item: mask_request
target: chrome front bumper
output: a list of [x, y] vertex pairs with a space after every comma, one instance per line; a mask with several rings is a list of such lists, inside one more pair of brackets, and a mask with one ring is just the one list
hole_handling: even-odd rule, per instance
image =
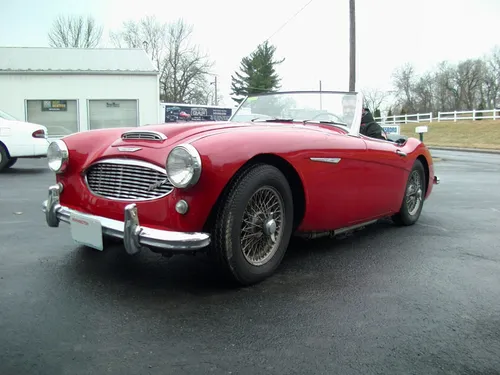
[[[166, 251], [195, 251], [204, 248], [210, 244], [210, 235], [206, 233], [196, 232], [179, 232], [155, 229], [139, 225], [138, 210], [136, 204], [128, 204], [124, 210], [124, 221], [120, 221], [98, 216], [87, 215], [93, 219], [101, 222], [103, 235], [122, 239], [127, 253], [133, 255], [148, 247], [159, 249]], [[47, 200], [42, 203], [42, 210], [46, 216], [46, 220], [49, 227], [58, 227], [61, 221], [70, 224], [71, 212], [78, 212], [61, 205], [59, 197], [62, 190], [61, 184], [50, 186]]]
[[433, 184], [434, 183], [436, 185], [440, 183], [440, 179], [439, 177], [435, 175], [434, 178]]

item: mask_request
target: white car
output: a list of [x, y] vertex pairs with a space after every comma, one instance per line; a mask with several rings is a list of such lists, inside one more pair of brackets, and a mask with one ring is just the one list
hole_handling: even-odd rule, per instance
[[40, 125], [21, 121], [6, 113], [0, 110], [0, 172], [4, 169], [12, 167], [16, 162], [18, 158], [37, 158], [46, 157], [49, 143], [48, 139], [47, 127]]

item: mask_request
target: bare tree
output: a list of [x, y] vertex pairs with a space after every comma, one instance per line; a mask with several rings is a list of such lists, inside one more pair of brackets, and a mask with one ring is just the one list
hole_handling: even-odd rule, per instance
[[418, 112], [426, 113], [434, 111], [434, 105], [435, 101], [434, 98], [436, 90], [435, 89], [435, 74], [428, 72], [420, 77], [416, 83], [414, 87], [414, 101], [413, 105]]
[[416, 83], [416, 74], [414, 68], [411, 64], [408, 63], [397, 69], [393, 74], [394, 84], [396, 89], [398, 101], [400, 106], [408, 113], [415, 111], [415, 105], [413, 96], [414, 92], [414, 88]]
[[365, 99], [365, 104], [370, 110], [373, 114], [377, 109], [382, 111], [382, 107], [386, 102], [391, 93], [387, 91], [383, 91], [376, 89], [368, 89], [363, 91], [364, 101]]
[[483, 86], [484, 84], [484, 95], [487, 108], [494, 108], [500, 105], [500, 46], [496, 46], [492, 51], [490, 55], [486, 59], [486, 63]]
[[103, 27], [99, 25], [92, 16], [67, 16], [59, 15], [54, 21], [51, 29], [48, 34], [49, 44], [51, 47], [60, 48], [94, 48], [98, 46], [101, 40], [103, 31]]
[[406, 64], [395, 71], [393, 75], [393, 84], [398, 92], [397, 101], [393, 106], [409, 113], [425, 113], [430, 112], [481, 109], [492, 109], [499, 105], [500, 97], [500, 46], [496, 46], [488, 55], [483, 58], [468, 59], [454, 64], [444, 61], [439, 64], [435, 70], [426, 72], [418, 77], [411, 64]]
[[200, 104], [206, 103], [209, 83], [207, 77], [213, 65], [206, 54], [201, 53], [198, 46], [192, 44], [190, 39], [193, 29], [192, 25], [187, 25], [182, 19], [170, 24], [162, 24], [153, 16], [148, 16], [138, 22], [130, 21], [124, 22], [122, 31], [110, 32], [110, 39], [117, 48], [144, 48], [150, 57], [160, 73], [161, 99], [168, 102], [174, 102]]
[[460, 103], [457, 109], [466, 110], [475, 108], [477, 104], [481, 102], [480, 90], [484, 75], [483, 61], [476, 59], [469, 59], [459, 63], [455, 71], [455, 83], [459, 93]]
[[165, 95], [173, 101], [192, 101], [197, 99], [201, 92], [206, 91], [206, 87], [209, 83], [207, 77], [213, 66], [207, 55], [202, 53], [198, 46], [191, 44], [191, 38], [193, 27], [184, 23], [181, 19], [176, 22], [168, 25], [167, 54], [163, 72], [166, 77], [164, 87]]

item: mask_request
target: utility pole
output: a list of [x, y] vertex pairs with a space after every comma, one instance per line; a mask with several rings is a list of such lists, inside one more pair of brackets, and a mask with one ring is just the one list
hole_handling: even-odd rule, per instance
[[215, 75], [214, 87], [215, 91], [214, 97], [215, 105], [216, 107], [218, 104], [218, 96], [217, 89], [218, 91], [217, 84], [217, 75]]
[[320, 98], [320, 110], [322, 110], [322, 82], [323, 81], [319, 80], [319, 84]]
[[355, 0], [349, 0], [350, 27], [350, 62], [349, 85], [349, 91], [355, 91], [356, 75], [355, 69], [356, 67], [356, 38], [355, 15]]

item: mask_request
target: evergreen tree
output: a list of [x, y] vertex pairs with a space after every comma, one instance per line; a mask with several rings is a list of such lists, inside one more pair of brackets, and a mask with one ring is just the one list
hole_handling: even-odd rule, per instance
[[244, 96], [251, 94], [263, 93], [276, 90], [280, 88], [280, 78], [276, 71], [275, 67], [283, 62], [286, 59], [275, 60], [276, 47], [271, 45], [267, 41], [258, 46], [257, 50], [248, 56], [242, 59], [240, 65], [240, 71], [231, 76], [232, 84], [231, 82], [232, 95], [236, 96], [231, 98], [238, 103], [242, 102]]

